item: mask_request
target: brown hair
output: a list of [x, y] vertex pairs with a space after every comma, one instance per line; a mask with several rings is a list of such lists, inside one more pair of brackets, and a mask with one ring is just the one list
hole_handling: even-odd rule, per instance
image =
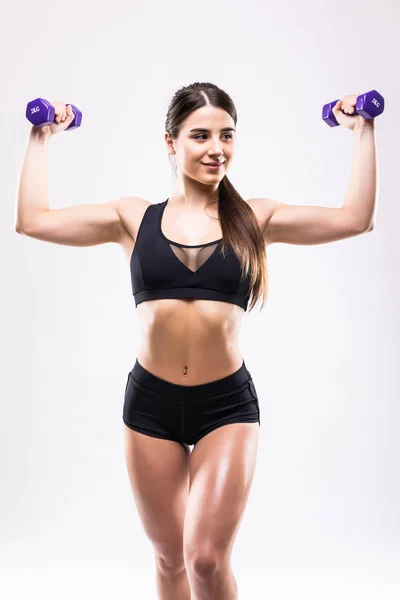
[[[259, 298], [263, 297], [260, 312], [264, 306], [267, 295], [267, 264], [265, 244], [259, 225], [252, 209], [243, 199], [225, 174], [219, 185], [218, 192], [218, 209], [223, 238], [221, 247], [224, 257], [227, 245], [229, 244], [239, 260], [241, 268], [241, 283], [250, 271], [250, 279], [251, 293], [249, 305], [249, 312], [253, 309]], [[226, 92], [209, 82], [196, 82], [178, 90], [172, 98], [167, 114], [165, 125], [165, 130], [172, 139], [178, 138], [182, 124], [193, 111], [207, 105], [223, 109], [230, 115], [236, 126], [237, 120], [237, 111], [231, 98]]]

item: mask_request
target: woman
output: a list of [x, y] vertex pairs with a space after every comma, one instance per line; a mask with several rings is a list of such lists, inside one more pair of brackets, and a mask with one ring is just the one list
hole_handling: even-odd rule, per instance
[[195, 83], [179, 90], [171, 101], [165, 125], [166, 147], [176, 166], [177, 181], [169, 199], [156, 204], [138, 197], [122, 198], [106, 204], [76, 206], [63, 209], [49, 209], [43, 190], [45, 186], [45, 148], [49, 137], [67, 128], [73, 117], [71, 107], [57, 102], [55, 124], [32, 130], [20, 179], [17, 231], [36, 238], [68, 245], [92, 245], [116, 241], [123, 249], [130, 265], [134, 298], [142, 328], [142, 337], [136, 362], [127, 377], [123, 410], [126, 462], [135, 503], [147, 535], [154, 548], [159, 599], [187, 600], [191, 598], [229, 600], [237, 599], [237, 587], [230, 563], [234, 541], [246, 506], [254, 474], [259, 438], [260, 412], [256, 389], [239, 349], [240, 324], [248, 305], [251, 310], [262, 295], [264, 305], [267, 289], [266, 248], [270, 243], [313, 244], [329, 242], [371, 231], [375, 197], [374, 123], [352, 115], [356, 96], [348, 96], [334, 108], [337, 120], [355, 133], [356, 149], [354, 167], [345, 204], [340, 209], [309, 206], [293, 206], [262, 198], [243, 200], [226, 176], [235, 154], [237, 113], [229, 95], [211, 83]]

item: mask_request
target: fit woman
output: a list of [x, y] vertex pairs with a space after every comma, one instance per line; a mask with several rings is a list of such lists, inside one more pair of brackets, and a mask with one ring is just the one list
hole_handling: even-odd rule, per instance
[[[370, 230], [374, 206], [364, 180], [362, 202], [356, 168], [345, 204], [340, 208], [289, 205], [262, 198], [244, 200], [226, 177], [235, 155], [237, 114], [230, 96], [212, 83], [196, 83], [179, 90], [171, 101], [165, 125], [165, 146], [176, 167], [176, 184], [168, 199], [155, 204], [138, 197], [125, 197], [106, 204], [50, 209], [42, 192], [46, 143], [52, 135], [67, 128], [73, 117], [71, 107], [57, 101], [55, 124], [32, 129], [20, 180], [17, 231], [36, 238], [66, 245], [89, 246], [113, 241], [121, 245], [130, 266], [133, 292], [143, 335], [136, 361], [127, 378], [123, 408], [126, 462], [136, 507], [155, 554], [156, 583], [160, 600], [236, 600], [237, 586], [230, 562], [234, 541], [246, 507], [253, 478], [259, 441], [260, 408], [254, 383], [242, 357], [238, 342], [242, 318], [247, 308], [252, 309], [260, 297], [265, 303], [267, 287], [266, 248], [270, 243], [317, 244], [342, 239]], [[335, 116], [341, 124], [357, 133], [356, 143], [373, 148], [373, 124], [352, 116], [355, 96], [349, 96], [335, 108]], [[369, 164], [362, 166], [372, 179], [375, 166], [370, 152]]]

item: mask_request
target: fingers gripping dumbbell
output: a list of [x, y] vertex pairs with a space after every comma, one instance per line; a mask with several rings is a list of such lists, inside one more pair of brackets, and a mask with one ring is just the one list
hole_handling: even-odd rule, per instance
[[[365, 119], [371, 119], [380, 115], [384, 110], [385, 101], [382, 95], [375, 90], [372, 90], [364, 94], [358, 95], [355, 109], [353, 115], [360, 115]], [[333, 113], [333, 109], [337, 103], [339, 99], [323, 106], [322, 113], [322, 119], [331, 127], [335, 127], [339, 125]]]
[[[48, 101], [42, 98], [38, 98], [27, 103], [26, 114], [27, 119], [36, 127], [40, 127], [54, 123], [55, 115], [55, 109]], [[73, 105], [71, 103], [71, 107], [74, 114], [74, 118], [69, 126], [64, 130], [66, 131], [74, 129], [81, 125], [82, 117], [82, 112]]]

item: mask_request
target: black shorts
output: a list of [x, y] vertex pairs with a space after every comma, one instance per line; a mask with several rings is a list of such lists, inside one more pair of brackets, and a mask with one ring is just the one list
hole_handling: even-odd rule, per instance
[[206, 434], [226, 424], [244, 422], [249, 423], [260, 422], [260, 412], [257, 394], [250, 374], [244, 362], [238, 370], [226, 377], [203, 384], [188, 386], [183, 386], [166, 381], [145, 370], [136, 359], [133, 369], [129, 372], [125, 390], [123, 410], [123, 421], [130, 428], [150, 436], [180, 442], [183, 446], [194, 445]]

